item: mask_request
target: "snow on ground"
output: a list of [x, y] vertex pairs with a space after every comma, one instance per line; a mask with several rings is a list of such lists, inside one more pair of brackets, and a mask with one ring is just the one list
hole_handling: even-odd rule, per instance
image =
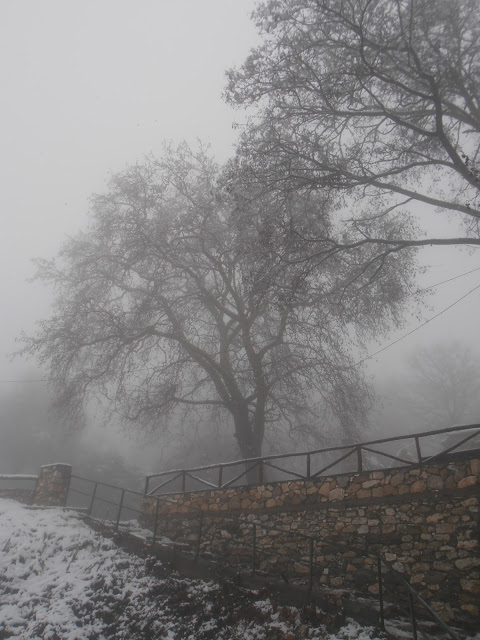
[[59, 509], [33, 510], [11, 500], [0, 499], [0, 640], [19, 638], [26, 640], [92, 640], [113, 639], [144, 640], [162, 638], [169, 640], [269, 640], [305, 638], [328, 640], [374, 640], [378, 637], [373, 630], [351, 622], [332, 636], [318, 621], [319, 610], [302, 610], [276, 606], [257, 593], [226, 584], [217, 584], [183, 578], [152, 558], [143, 559], [129, 554], [116, 547], [115, 543], [89, 528], [80, 515]]

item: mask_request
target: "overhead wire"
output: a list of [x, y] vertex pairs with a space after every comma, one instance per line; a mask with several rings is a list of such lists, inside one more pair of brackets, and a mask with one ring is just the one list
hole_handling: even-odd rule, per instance
[[463, 273], [427, 287], [419, 289], [412, 293], [405, 296], [404, 299], [407, 299], [416, 295], [420, 293], [428, 291], [439, 286], [453, 281], [480, 270], [480, 266]]
[[480, 283], [472, 289], [436, 314], [421, 324], [392, 342], [373, 353], [368, 355], [353, 365], [353, 367], [359, 366], [359, 365], [368, 360], [373, 358], [401, 341], [407, 337], [414, 333], [434, 320], [455, 306], [470, 295], [475, 291], [480, 288]]

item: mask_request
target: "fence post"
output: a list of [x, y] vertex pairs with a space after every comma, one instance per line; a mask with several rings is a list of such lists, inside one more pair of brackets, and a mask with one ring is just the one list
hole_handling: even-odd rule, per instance
[[361, 446], [357, 446], [356, 448], [357, 454], [358, 468], [358, 472], [361, 472], [363, 468], [362, 455], [362, 448]]
[[310, 478], [311, 474], [311, 455], [312, 454], [308, 453], [306, 459], [307, 468], [306, 469], [306, 477], [309, 478]]
[[152, 546], [155, 545], [157, 532], [158, 522], [159, 502], [159, 498], [157, 497], [156, 501], [155, 516], [153, 532]]
[[149, 476], [146, 476], [145, 481], [144, 495], [146, 495], [148, 494], [149, 484]]
[[309, 538], [309, 592], [311, 592], [313, 587], [313, 567], [314, 547], [314, 540], [313, 538]]
[[95, 499], [98, 483], [95, 483], [94, 486], [91, 499], [88, 510], [88, 515], [91, 516]]
[[411, 619], [413, 636], [413, 640], [418, 640], [417, 626], [416, 622], [416, 618], [414, 606], [414, 600], [412, 595], [409, 591], [408, 598], [409, 596], [410, 615]]
[[122, 489], [118, 512], [117, 517], [116, 526], [116, 530], [118, 530], [120, 520], [124, 497], [125, 491], [126, 490]]
[[421, 453], [420, 444], [418, 436], [415, 436], [415, 442], [418, 459], [418, 462], [421, 463], [422, 461], [422, 457]]
[[263, 458], [259, 461], [258, 484], [261, 485], [263, 484], [264, 467], [263, 464]]
[[186, 488], [186, 473], [184, 469], [182, 472], [182, 493], [184, 493]]
[[256, 525], [257, 524], [253, 523], [253, 548], [252, 569], [252, 574], [256, 574]]
[[222, 486], [223, 478], [223, 466], [221, 465], [219, 465], [218, 485], [219, 490]]
[[379, 589], [379, 605], [380, 627], [383, 632], [385, 630], [384, 617], [384, 611], [383, 590], [382, 569], [381, 562], [381, 558], [377, 556], [378, 583]]
[[200, 513], [199, 527], [197, 541], [197, 546], [195, 556], [195, 560], [199, 560], [198, 559], [200, 555], [200, 547], [202, 534], [203, 516], [203, 509]]

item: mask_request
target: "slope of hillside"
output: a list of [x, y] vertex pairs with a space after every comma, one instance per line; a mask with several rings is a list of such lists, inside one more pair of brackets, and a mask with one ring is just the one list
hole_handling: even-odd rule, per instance
[[372, 629], [360, 627], [352, 622], [333, 635], [319, 624], [316, 610], [276, 607], [260, 594], [235, 587], [181, 578], [156, 561], [142, 559], [128, 554], [88, 527], [78, 515], [58, 509], [30, 509], [11, 500], [0, 499], [0, 640], [14, 638], [47, 640], [150, 639], [154, 638], [203, 640], [212, 639], [272, 640], [304, 638], [323, 639], [373, 640], [378, 637]]

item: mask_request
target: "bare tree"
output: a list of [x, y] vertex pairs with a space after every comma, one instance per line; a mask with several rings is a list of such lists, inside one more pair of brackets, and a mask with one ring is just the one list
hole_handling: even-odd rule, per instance
[[313, 273], [302, 265], [288, 264], [269, 249], [269, 233], [261, 216], [247, 215], [245, 225], [238, 225], [238, 204], [218, 182], [218, 170], [204, 153], [193, 154], [183, 146], [160, 161], [151, 159], [112, 178], [108, 194], [93, 197], [91, 229], [67, 241], [57, 261], [39, 261], [38, 278], [55, 286], [56, 298], [52, 317], [40, 323], [37, 335], [25, 338], [24, 352], [49, 365], [50, 377], [59, 395], [58, 405], [70, 419], [80, 420], [84, 401], [93, 393], [108, 399], [114, 412], [130, 423], [163, 430], [180, 419], [179, 407], [191, 412], [209, 410], [221, 416], [230, 416], [242, 457], [259, 456], [266, 427], [282, 424], [294, 430], [319, 429], [317, 405], [322, 404], [344, 429], [362, 423], [370, 398], [369, 389], [357, 367], [353, 366], [352, 337], [385, 329], [400, 318], [401, 294], [410, 278], [409, 261], [400, 261], [358, 296], [339, 299], [336, 283], [342, 277], [347, 278], [352, 265], [341, 260]]
[[[254, 15], [264, 43], [249, 56], [241, 69], [230, 71], [226, 98], [233, 104], [255, 108], [241, 140], [236, 163], [243, 168], [248, 180], [262, 189], [287, 190], [318, 190], [337, 195], [337, 206], [348, 208], [340, 225], [317, 236], [306, 234], [305, 241], [318, 243], [312, 252], [317, 260], [368, 244], [376, 244], [376, 265], [397, 250], [426, 245], [479, 245], [480, 187], [480, 5], [478, 0], [271, 0], [260, 5]], [[418, 210], [417, 203], [430, 206], [456, 220], [463, 220], [464, 234], [458, 237], [419, 237], [417, 228], [408, 228], [408, 214]]]

